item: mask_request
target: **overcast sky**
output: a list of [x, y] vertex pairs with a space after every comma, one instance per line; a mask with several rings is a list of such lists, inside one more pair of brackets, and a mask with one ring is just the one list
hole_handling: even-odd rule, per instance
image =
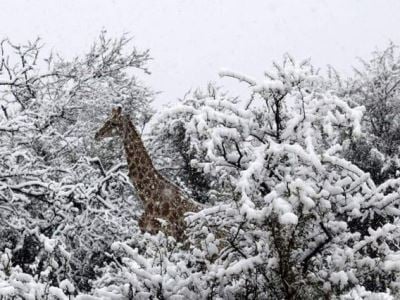
[[[125, 32], [133, 36], [135, 44], [140, 49], [150, 49], [154, 60], [149, 67], [153, 74], [146, 80], [152, 88], [163, 92], [158, 98], [158, 103], [174, 101], [189, 89], [199, 86], [205, 86], [208, 81], [218, 79], [217, 73], [222, 67], [260, 78], [264, 70], [270, 67], [272, 60], [281, 58], [285, 51], [300, 59], [311, 57], [314, 64], [321, 67], [330, 64], [347, 73], [357, 56], [367, 57], [373, 49], [385, 47], [390, 40], [400, 45], [400, 1], [396, 0], [248, 0], [114, 0], [30, 0], [1, 0], [0, 5], [0, 37], [8, 37], [15, 42], [22, 42], [40, 36], [49, 48], [53, 48], [67, 56], [73, 56], [84, 52], [104, 28], [115, 38]], [[228, 85], [233, 84], [225, 79], [219, 83]]]

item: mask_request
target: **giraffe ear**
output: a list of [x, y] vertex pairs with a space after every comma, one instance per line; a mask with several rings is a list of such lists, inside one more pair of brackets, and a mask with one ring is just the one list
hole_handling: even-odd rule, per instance
[[112, 109], [112, 115], [116, 116], [120, 115], [122, 111], [122, 107], [118, 106], [113, 108]]

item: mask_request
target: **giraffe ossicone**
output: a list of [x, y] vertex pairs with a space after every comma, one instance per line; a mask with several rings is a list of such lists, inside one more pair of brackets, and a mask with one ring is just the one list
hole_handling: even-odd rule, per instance
[[196, 212], [200, 209], [200, 205], [185, 196], [181, 190], [161, 175], [155, 168], [139, 134], [130, 119], [129, 115], [123, 115], [121, 106], [112, 109], [111, 116], [106, 120], [104, 124], [95, 134], [95, 139], [100, 140], [107, 137], [120, 136], [123, 142], [129, 171], [128, 175], [136, 189], [139, 197], [143, 203], [144, 211], [139, 221], [139, 227], [143, 231], [155, 234], [159, 231], [172, 236], [177, 240], [183, 240], [186, 227], [184, 216], [186, 212]]

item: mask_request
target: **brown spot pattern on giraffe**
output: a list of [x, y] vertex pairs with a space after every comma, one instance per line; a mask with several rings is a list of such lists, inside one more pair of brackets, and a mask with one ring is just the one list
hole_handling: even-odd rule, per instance
[[162, 202], [162, 211], [163, 215], [169, 216], [170, 208], [170, 206], [168, 202], [166, 201], [165, 200], [163, 204]]

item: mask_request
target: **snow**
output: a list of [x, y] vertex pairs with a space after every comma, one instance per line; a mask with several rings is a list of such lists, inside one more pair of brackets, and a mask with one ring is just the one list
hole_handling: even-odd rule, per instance
[[266, 80], [261, 83], [262, 84], [257, 85], [253, 88], [253, 92], [258, 93], [265, 91], [270, 91], [281, 92], [283, 93], [286, 87], [285, 86], [283, 82], [279, 80]]
[[245, 271], [254, 269], [256, 265], [262, 263], [262, 258], [261, 260], [260, 256], [257, 256], [246, 259], [244, 259], [230, 266], [225, 270], [224, 274], [228, 275], [239, 274]]
[[101, 298], [89, 295], [81, 295], [83, 294], [76, 296], [76, 298], [74, 299], [79, 300], [99, 300], [103, 298]]
[[288, 212], [280, 216], [279, 220], [281, 224], [288, 225], [296, 225], [298, 222], [298, 218], [294, 213]]
[[291, 212], [292, 211], [292, 207], [290, 203], [285, 200], [286, 199], [280, 198], [279, 197], [273, 200], [273, 206], [276, 211], [283, 213]]
[[71, 294], [75, 292], [75, 288], [71, 282], [67, 279], [61, 281], [59, 286], [62, 290], [66, 291], [70, 294]]
[[349, 293], [348, 293], [339, 298], [342, 300], [393, 300], [396, 299], [387, 293], [376, 293], [369, 291], [366, 290], [365, 287], [357, 285], [356, 287], [352, 289]]
[[241, 74], [236, 72], [225, 69], [224, 71], [224, 69], [219, 72], [219, 76], [222, 77], [231, 77], [247, 83], [253, 86], [257, 84], [255, 80], [250, 77], [246, 75]]
[[389, 272], [392, 271], [400, 271], [400, 253], [394, 253], [387, 256], [386, 256], [385, 260], [383, 264], [383, 268], [387, 271]]
[[62, 289], [55, 287], [50, 287], [49, 290], [49, 294], [53, 296], [57, 299], [62, 300], [69, 300], [69, 297], [64, 294], [62, 290]]
[[207, 243], [207, 251], [209, 255], [210, 256], [217, 255], [219, 252], [218, 248], [215, 244], [211, 243]]
[[53, 252], [55, 247], [57, 243], [57, 241], [52, 239], [49, 239], [43, 235], [41, 237], [44, 243], [44, 246], [46, 251], [51, 253], [52, 252]]
[[5, 297], [11, 297], [15, 296], [16, 292], [15, 293], [15, 288], [7, 283], [8, 282], [1, 282], [0, 280], [0, 296]]
[[33, 281], [33, 279], [31, 275], [23, 273], [19, 273], [21, 274], [17, 274], [15, 277], [16, 280], [26, 283], [28, 283], [32, 281]]
[[335, 272], [330, 275], [330, 281], [335, 284], [339, 284], [340, 288], [342, 289], [347, 285], [348, 281], [348, 277], [346, 273], [347, 272], [341, 271], [337, 272]]

